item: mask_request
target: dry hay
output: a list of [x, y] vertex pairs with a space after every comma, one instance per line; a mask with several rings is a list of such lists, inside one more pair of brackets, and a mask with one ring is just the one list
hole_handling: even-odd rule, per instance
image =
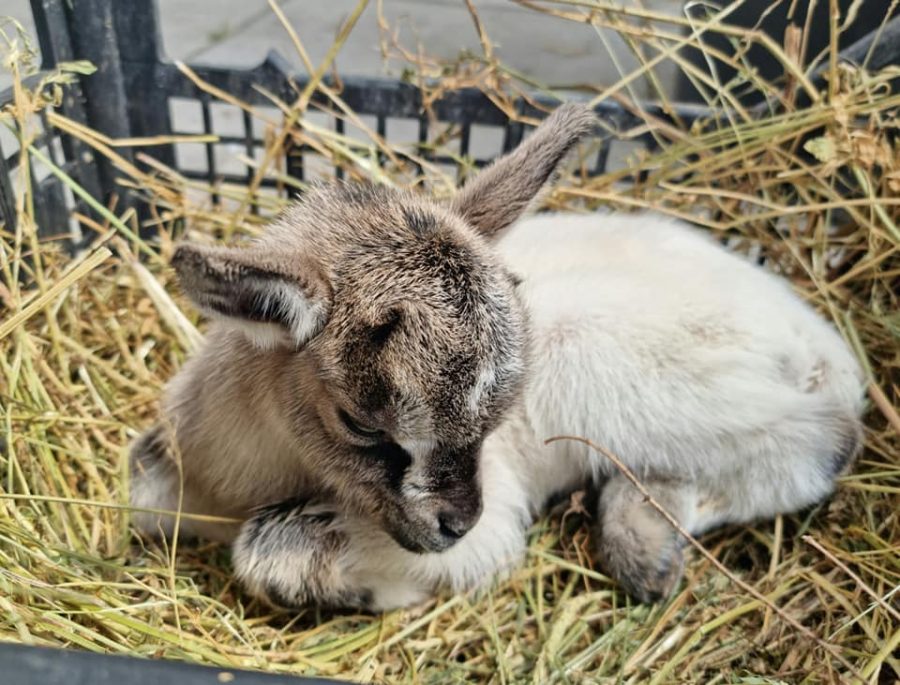
[[[646, 116], [642, 129], [616, 132], [622, 138], [651, 132], [662, 151], [633, 157], [628, 169], [589, 180], [567, 175], [546, 201], [551, 206], [652, 207], [692, 218], [791, 277], [797, 289], [837, 325], [871, 373], [865, 454], [829, 502], [796, 516], [715, 532], [702, 538], [703, 547], [728, 570], [724, 575], [705, 555], [692, 554], [680, 591], [665, 604], [634, 605], [603, 575], [591, 569], [587, 533], [577, 497], [532, 528], [529, 558], [510, 579], [475, 595], [441, 597], [421, 608], [378, 616], [322, 613], [272, 614], [243, 595], [231, 579], [226, 548], [144, 547], [128, 528], [125, 446], [156, 415], [158, 392], [200, 339], [195, 313], [182, 300], [165, 264], [180, 226], [208, 239], [255, 232], [262, 220], [250, 208], [271, 215], [284, 200], [244, 187], [218, 185], [219, 207], [210, 202], [212, 189], [156, 164], [141, 172], [116, 154], [122, 145], [77, 126], [54, 110], [55, 91], [65, 76], [18, 93], [17, 106], [3, 112], [3, 124], [19, 123], [27, 149], [38, 110], [45, 110], [53, 124], [86, 142], [115, 163], [123, 182], [150, 200], [160, 239], [150, 244], [137, 239], [134, 213], [99, 208], [105, 219], [94, 247], [71, 261], [52, 239], [38, 240], [26, 175], [21, 176], [18, 225], [4, 227], [0, 244], [2, 316], [0, 334], [0, 636], [2, 640], [277, 671], [399, 682], [672, 682], [741, 683], [864, 681], [884, 684], [900, 678], [898, 590], [900, 586], [900, 386], [900, 234], [897, 96], [887, 85], [898, 69], [876, 73], [838, 64], [825, 55], [827, 82], [819, 89], [794, 68], [785, 83], [769, 84], [752, 75], [710, 90], [723, 116], [718, 125], [689, 131]], [[285, 144], [301, 139], [354, 176], [408, 184], [417, 159], [408, 147], [389, 145], [367, 130], [353, 139], [302, 122], [313, 91], [320, 88], [340, 111], [340, 92], [319, 82], [355, 22], [356, 12], [323, 65], [311, 65], [296, 34], [297, 47], [314, 78], [293, 103], [277, 103], [285, 116], [267, 123], [268, 152], [256, 171], [295, 185], [278, 169]], [[450, 64], [429, 60], [385, 31], [384, 50], [408, 63], [428, 102], [454, 87], [477, 86], [511, 112], [511, 95], [540, 89], [504, 68], [473, 11], [484, 52]], [[566, 19], [613, 27], [639, 48], [643, 68], [680, 38], [678, 20], [572, 0], [529, 7]], [[781, 108], [759, 118], [743, 110], [731, 94], [748, 85], [766, 92]], [[638, 112], [624, 79], [596, 96], [616, 99]], [[445, 193], [454, 181], [424, 161], [428, 185]], [[790, 47], [767, 46], [787, 65], [794, 65], [802, 38]], [[23, 69], [22, 43], [7, 42], [11, 64]], [[639, 183], [619, 183], [637, 170], [647, 170]], [[813, 100], [804, 110], [794, 106], [802, 92]], [[49, 169], [37, 151], [30, 163]]]

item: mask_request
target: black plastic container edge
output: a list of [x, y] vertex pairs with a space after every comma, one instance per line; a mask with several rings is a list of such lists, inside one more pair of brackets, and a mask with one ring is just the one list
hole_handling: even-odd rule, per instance
[[176, 661], [148, 659], [115, 655], [97, 654], [85, 651], [28, 646], [10, 643], [0, 643], [0, 685], [223, 685], [336, 685], [346, 685], [347, 681], [286, 675], [278, 675], [242, 670], [203, 666]]

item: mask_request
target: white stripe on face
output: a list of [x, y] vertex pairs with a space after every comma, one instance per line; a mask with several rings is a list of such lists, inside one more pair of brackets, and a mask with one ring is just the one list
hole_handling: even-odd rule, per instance
[[431, 455], [437, 447], [437, 442], [433, 438], [420, 439], [397, 440], [397, 444], [405, 450], [413, 459], [405, 475], [401, 489], [403, 496], [409, 499], [423, 499], [430, 496], [426, 474], [426, 466]]
[[496, 370], [494, 364], [489, 363], [481, 369], [477, 380], [469, 396], [468, 403], [469, 409], [473, 414], [477, 414], [484, 394], [492, 387], [496, 380]]
[[430, 454], [434, 451], [437, 446], [436, 440], [432, 438], [417, 438], [415, 439], [397, 440], [397, 444], [401, 447], [412, 457], [413, 467], [417, 464], [425, 462]]

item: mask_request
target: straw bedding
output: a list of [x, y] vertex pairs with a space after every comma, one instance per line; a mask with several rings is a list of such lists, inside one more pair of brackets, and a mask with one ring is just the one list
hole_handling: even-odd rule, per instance
[[[41, 109], [59, 127], [114, 161], [122, 183], [150, 202], [159, 237], [151, 242], [139, 240], [135, 213], [97, 206], [101, 221], [80, 217], [99, 234], [92, 248], [71, 259], [53, 236], [38, 240], [27, 175], [21, 175], [18, 225], [1, 228], [0, 266], [0, 640], [240, 667], [390, 682], [648, 682], [653, 683], [896, 682], [900, 675], [900, 417], [896, 409], [900, 395], [900, 163], [896, 138], [899, 96], [888, 87], [896, 67], [875, 74], [823, 57], [827, 79], [815, 85], [794, 67], [780, 83], [767, 83], [744, 70], [741, 83], [699, 84], [722, 115], [717, 123], [688, 129], [645, 116], [641, 130], [615, 132], [621, 139], [650, 130], [661, 151], [633, 156], [624, 168], [588, 180], [577, 165], [544, 200], [548, 207], [654, 208], [695, 220], [781, 273], [840, 329], [871, 375], [865, 453], [831, 500], [800, 515], [714, 532], [700, 541], [725, 572], [696, 550], [689, 557], [684, 584], [668, 602], [650, 606], [634, 604], [592, 566], [585, 514], [575, 496], [533, 527], [528, 559], [512, 577], [477, 594], [440, 597], [421, 608], [379, 616], [319, 613], [275, 614], [245, 597], [231, 579], [227, 549], [217, 546], [148, 546], [131, 534], [125, 446], [155, 415], [160, 389], [202, 338], [202, 325], [180, 295], [166, 262], [177, 235], [213, 240], [251, 234], [286, 200], [248, 185], [209, 187], [150, 162], [138, 170], [119, 155], [123, 146], [171, 141], [110, 141], [63, 118], [54, 108], [55, 89], [67, 87], [65, 72], [17, 96], [16, 106], [2, 112], [3, 125], [19, 124], [28, 149]], [[448, 193], [455, 180], [404, 146], [383, 142], [349, 111], [342, 112], [355, 136], [341, 136], [305, 117], [317, 87], [341, 112], [339, 91], [320, 82], [364, 7], [360, 2], [323, 64], [310, 64], [299, 36], [286, 24], [313, 78], [293, 103], [274, 102], [278, 117], [214, 92], [262, 119], [269, 146], [253, 173], [281, 179], [285, 191], [297, 189], [279, 167], [286, 146], [306, 142], [352, 176], [399, 184], [422, 183], [436, 193]], [[476, 86], [511, 111], [511, 96], [540, 88], [503, 67], [471, 6], [484, 51], [450, 63], [431, 60], [386, 29], [383, 50], [404, 61], [429, 102], [455, 87]], [[586, 2], [527, 4], [554, 21], [587, 21], [616, 30], [637, 49], [645, 73], [652, 73], [653, 58], [684, 37], [678, 20]], [[7, 23], [5, 51], [18, 83], [30, 66], [22, 43]], [[753, 117], [731, 94], [752, 86], [778, 105]], [[639, 113], [624, 81], [594, 92], [597, 98], [615, 98]], [[767, 45], [788, 67], [797, 63], [802, 35], [784, 48]], [[40, 173], [58, 173], [39, 149], [27, 156]], [[447, 129], [432, 141], [437, 149], [452, 143], [455, 132]], [[812, 101], [803, 110], [795, 106], [802, 93]], [[416, 162], [424, 163], [424, 181], [414, 176]], [[666, 57], [689, 69], [671, 49]]]

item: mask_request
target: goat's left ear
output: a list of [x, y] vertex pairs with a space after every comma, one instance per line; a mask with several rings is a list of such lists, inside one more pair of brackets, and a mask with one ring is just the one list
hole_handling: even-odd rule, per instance
[[205, 314], [224, 318], [244, 333], [259, 347], [289, 346], [299, 348], [320, 332], [327, 322], [331, 307], [331, 289], [329, 284], [310, 261], [300, 254], [274, 253], [261, 247], [233, 248], [180, 244], [171, 259], [183, 290]]
[[496, 161], [463, 186], [452, 202], [452, 209], [462, 216], [468, 223], [488, 238], [498, 238], [501, 231], [518, 219], [548, 180], [563, 159], [582, 137], [594, 130], [597, 120], [591, 108], [585, 105], [569, 103], [560, 106], [516, 149]]

